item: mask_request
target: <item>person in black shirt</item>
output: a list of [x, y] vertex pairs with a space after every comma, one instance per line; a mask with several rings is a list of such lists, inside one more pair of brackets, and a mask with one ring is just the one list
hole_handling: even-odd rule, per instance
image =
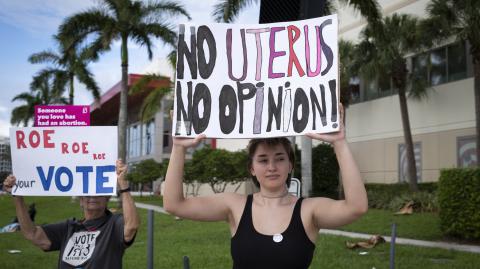
[[[88, 196], [80, 197], [80, 204], [83, 210], [84, 219], [80, 220], [70, 219], [59, 223], [36, 226], [29, 217], [23, 197], [19, 196], [13, 197], [17, 216], [23, 236], [44, 251], [59, 251], [58, 268], [80, 268], [85, 269], [92, 268], [122, 268], [122, 259], [125, 249], [133, 243], [140, 221], [133, 199], [130, 194], [128, 184], [125, 178], [127, 167], [120, 159], [116, 164], [117, 176], [117, 182], [123, 207], [123, 214], [112, 214], [106, 207], [111, 196]], [[10, 193], [16, 182], [15, 176], [10, 175], [5, 179], [4, 190]]]
[[340, 105], [342, 123], [338, 132], [327, 134], [307, 134], [310, 138], [327, 142], [333, 145], [341, 171], [345, 200], [339, 200], [317, 197], [301, 199], [289, 194], [288, 189], [294, 162], [294, 152], [289, 140], [284, 138], [251, 139], [248, 148], [248, 168], [255, 184], [260, 187], [260, 192], [247, 196], [234, 193], [223, 193], [202, 197], [184, 197], [182, 183], [186, 149], [197, 145], [206, 136], [200, 135], [194, 139], [174, 137], [172, 152], [166, 176], [164, 195], [164, 206], [167, 211], [181, 218], [203, 221], [225, 221], [229, 223], [231, 235], [231, 252], [234, 269], [266, 269], [270, 268], [281, 269], [301, 269], [308, 268], [312, 260], [315, 241], [320, 229], [334, 228], [351, 223], [365, 213], [368, 209], [367, 194], [357, 166], [346, 141], [343, 123], [343, 109]]

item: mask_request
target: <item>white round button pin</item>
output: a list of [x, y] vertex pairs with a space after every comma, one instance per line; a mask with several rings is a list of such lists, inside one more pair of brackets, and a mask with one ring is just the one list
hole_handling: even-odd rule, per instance
[[277, 243], [281, 242], [283, 239], [283, 238], [282, 234], [274, 234], [273, 237], [273, 241]]

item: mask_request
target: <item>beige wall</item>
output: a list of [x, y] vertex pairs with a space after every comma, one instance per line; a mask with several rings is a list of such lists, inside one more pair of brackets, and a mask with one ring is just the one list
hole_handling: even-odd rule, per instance
[[[473, 82], [473, 77], [455, 82], [443, 84], [429, 90], [428, 97], [424, 100], [419, 101], [408, 98], [408, 105], [411, 128], [414, 135], [430, 133], [458, 129], [470, 128], [475, 126], [475, 120]], [[377, 99], [352, 105], [347, 109], [346, 116], [346, 129], [349, 142], [356, 142], [403, 136], [403, 129], [401, 121], [399, 101], [397, 95], [390, 96]]]
[[[399, 180], [399, 173], [398, 169], [399, 165], [399, 145], [404, 143], [403, 137], [392, 137], [367, 141], [351, 142], [350, 146], [355, 159], [361, 171], [364, 181], [370, 183], [397, 183]], [[440, 169], [445, 168], [457, 167], [457, 138], [476, 134], [474, 128], [459, 129], [414, 135], [412, 141], [421, 143], [421, 162], [422, 178], [421, 182], [430, 182], [438, 180]]]

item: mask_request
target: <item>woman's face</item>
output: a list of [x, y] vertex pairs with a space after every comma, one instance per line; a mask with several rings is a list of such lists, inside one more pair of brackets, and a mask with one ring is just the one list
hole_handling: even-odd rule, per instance
[[84, 197], [80, 197], [80, 203], [83, 209], [85, 210], [98, 211], [102, 211], [106, 209], [109, 198], [108, 196], [82, 196]]
[[259, 183], [262, 188], [274, 189], [279, 188], [284, 188], [288, 175], [292, 169], [292, 165], [289, 160], [287, 153], [283, 146], [280, 144], [273, 146], [268, 146], [265, 144], [259, 144], [252, 158], [252, 165], [250, 171], [253, 176], [256, 176]]

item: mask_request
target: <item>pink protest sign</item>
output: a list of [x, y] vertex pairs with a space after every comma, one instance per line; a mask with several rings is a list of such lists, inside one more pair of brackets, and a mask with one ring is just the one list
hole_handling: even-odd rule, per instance
[[90, 126], [90, 107], [87, 105], [83, 106], [67, 105], [64, 106], [60, 105], [53, 105], [49, 106], [45, 105], [40, 105], [35, 107], [34, 127], [49, 127], [56, 126], [60, 127], [65, 126]]

